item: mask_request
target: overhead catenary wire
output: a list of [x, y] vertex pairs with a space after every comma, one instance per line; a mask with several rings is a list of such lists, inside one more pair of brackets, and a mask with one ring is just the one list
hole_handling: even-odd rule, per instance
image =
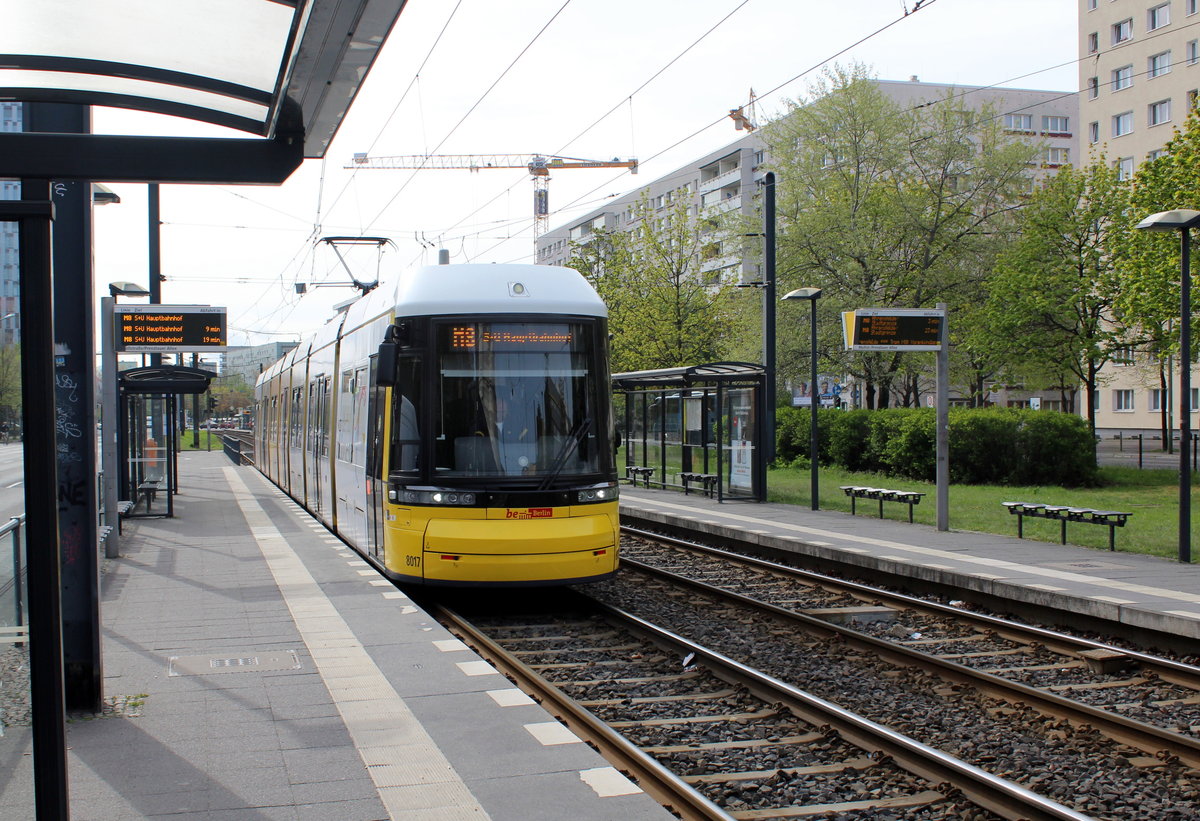
[[[919, 0], [911, 11], [905, 10], [905, 13], [820, 61], [768, 91], [759, 97], [768, 96], [777, 92], [864, 43], [888, 30], [917, 12], [933, 5], [938, 0]], [[641, 164], [647, 164], [671, 150], [696, 137], [708, 129], [725, 122], [726, 114], [708, 123], [645, 159]], [[563, 208], [569, 208], [580, 199], [593, 195], [604, 186], [612, 184], [618, 177], [612, 177], [606, 182], [586, 192]], [[487, 248], [483, 253], [488, 253], [501, 246], [502, 242]]]

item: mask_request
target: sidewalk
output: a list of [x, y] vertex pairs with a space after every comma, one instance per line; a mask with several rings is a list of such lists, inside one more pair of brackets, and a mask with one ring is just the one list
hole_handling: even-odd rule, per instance
[[[175, 518], [127, 520], [122, 557], [103, 564], [102, 597], [105, 715], [76, 718], [67, 727], [71, 808], [74, 821], [122, 821], [163, 816], [197, 821], [373, 821], [377, 819], [561, 821], [566, 806], [576, 821], [670, 819], [669, 814], [415, 605], [251, 468], [233, 466], [222, 453], [183, 454]], [[0, 741], [0, 820], [27, 821], [33, 817], [29, 728], [13, 728]]]

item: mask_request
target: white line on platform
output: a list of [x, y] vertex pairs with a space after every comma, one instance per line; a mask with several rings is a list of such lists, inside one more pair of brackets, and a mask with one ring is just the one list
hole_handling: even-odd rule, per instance
[[[428, 818], [480, 821], [490, 818], [446, 758], [378, 667], [280, 532], [276, 529], [235, 468], [223, 469], [236, 501], [253, 533], [301, 637], [309, 648], [315, 665], [335, 703], [385, 807], [391, 818], [412, 817], [413, 807], [422, 807]], [[358, 685], [348, 692], [335, 683], [349, 669], [355, 669], [355, 679], [370, 678], [372, 691], [384, 694], [368, 700], [348, 701], [344, 696], [353, 695]], [[338, 637], [341, 641], [335, 655], [313, 650], [313, 644]], [[394, 742], [401, 736], [405, 742], [401, 747]], [[421, 768], [413, 768], [412, 761], [421, 761]]]
[[482, 661], [460, 662], [455, 665], [466, 675], [472, 677], [485, 675], [498, 674], [498, 672], [490, 663]]
[[581, 739], [563, 725], [557, 722], [543, 722], [524, 725], [525, 729], [538, 741], [545, 746], [552, 746], [576, 743], [581, 743]]
[[610, 797], [642, 793], [641, 789], [626, 777], [613, 767], [602, 767], [580, 771], [581, 780], [595, 791], [599, 797]]
[[507, 688], [509, 689], [493, 690], [487, 691], [487, 695], [498, 705], [502, 707], [523, 706], [536, 705], [536, 702], [525, 693], [517, 688]]

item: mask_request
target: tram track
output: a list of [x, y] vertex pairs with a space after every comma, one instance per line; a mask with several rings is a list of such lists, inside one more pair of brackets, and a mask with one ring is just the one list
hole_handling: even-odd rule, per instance
[[[885, 641], [857, 631], [865, 629], [885, 633], [892, 629], [921, 646], [906, 616], [898, 624], [868, 619], [900, 605], [881, 591], [854, 586], [852, 597], [834, 579], [805, 573], [808, 593], [796, 582], [781, 590], [771, 575], [792, 569], [759, 562], [748, 580], [721, 550], [707, 560], [722, 586], [744, 591], [734, 596], [662, 577], [659, 588], [645, 591], [633, 579], [643, 571], [623, 572], [601, 597], [694, 637], [719, 635], [716, 648], [885, 724], [893, 712], [901, 716], [898, 728], [928, 743], [1102, 818], [1194, 818], [1194, 805], [1200, 798], [1195, 735], [1158, 727], [1063, 696], [1059, 693], [1117, 693], [1123, 680], [1171, 675], [1170, 685], [1192, 695], [1167, 700], [1189, 702], [1197, 693], [1186, 685], [1194, 667], [1137, 653], [1128, 654], [1147, 669], [1137, 673], [1103, 671], [1117, 649], [1108, 647], [1097, 668], [1059, 655], [1059, 662], [1031, 667], [1063, 667], [1074, 683], [1056, 693], [948, 659], [914, 656], [892, 635]], [[989, 624], [980, 641], [1011, 641], [999, 634], [1024, 627], [949, 607], [942, 610]], [[1046, 646], [1068, 644], [1080, 652], [1097, 649], [1095, 643], [1028, 627]], [[853, 630], [830, 623], [839, 612], [855, 611], [869, 621]], [[795, 608], [820, 611], [823, 618], [795, 614], [780, 606], [763, 606], [753, 599], [768, 595]], [[623, 542], [626, 571], [635, 571], [640, 547], [628, 535]], [[989, 651], [944, 654], [986, 659]], [[932, 647], [959, 647], [935, 635]], [[1108, 680], [1083, 683], [1084, 673]], [[1016, 666], [1018, 677], [1031, 670]], [[1140, 695], [1149, 704], [1152, 693]]]
[[578, 594], [542, 613], [509, 615], [463, 613], [446, 604], [433, 606], [440, 618], [461, 637], [656, 798], [683, 818], [758, 819], [811, 817], [949, 819], [979, 821], [996, 818], [1083, 819], [1088, 817], [912, 739], [625, 611]]
[[714, 595], [736, 594], [746, 603], [821, 632], [826, 630], [912, 664], [923, 664], [948, 679], [966, 683], [997, 697], [1033, 705], [1044, 713], [1095, 726], [1109, 736], [1160, 758], [1174, 758], [1200, 769], [1200, 667], [1063, 633], [970, 611], [676, 539], [639, 533], [625, 544], [626, 566], [688, 582]]

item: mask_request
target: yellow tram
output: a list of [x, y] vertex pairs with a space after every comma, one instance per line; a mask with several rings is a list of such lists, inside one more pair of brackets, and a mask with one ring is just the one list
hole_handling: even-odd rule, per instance
[[388, 576], [404, 583], [455, 585], [536, 585], [594, 581], [616, 572], [619, 550], [615, 440], [607, 351], [607, 310], [597, 294], [577, 271], [552, 266], [467, 264], [422, 267], [367, 293], [260, 375], [256, 387], [256, 461], [261, 471]]

